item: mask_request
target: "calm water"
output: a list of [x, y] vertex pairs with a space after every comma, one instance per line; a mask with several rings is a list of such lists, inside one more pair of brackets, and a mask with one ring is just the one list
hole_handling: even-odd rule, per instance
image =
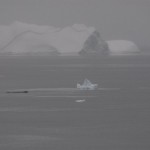
[[[0, 115], [0, 149], [5, 150], [89, 150], [149, 150], [150, 148], [150, 92], [150, 61], [149, 57], [141, 57], [123, 57], [103, 58], [98, 60], [94, 60], [90, 58], [86, 59], [77, 58], [57, 59], [51, 59], [44, 57], [35, 58], [13, 57], [4, 57], [0, 59]], [[87, 78], [94, 82], [98, 83], [101, 87], [106, 89], [100, 91], [96, 94], [70, 94], [66, 92], [62, 97], [59, 92], [53, 97], [50, 92], [46, 91], [31, 92], [27, 94], [6, 94], [5, 91], [9, 89], [27, 89], [50, 88], [71, 88], [76, 87], [76, 82], [82, 82], [86, 78]], [[85, 100], [80, 102], [76, 100]], [[118, 90], [112, 90], [116, 88]]]

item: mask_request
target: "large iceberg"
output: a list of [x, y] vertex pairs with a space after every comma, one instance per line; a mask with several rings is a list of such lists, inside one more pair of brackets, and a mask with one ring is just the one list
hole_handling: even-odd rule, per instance
[[132, 42], [133, 41], [121, 40], [110, 40], [112, 41], [107, 41], [109, 49], [109, 54], [112, 55], [129, 55], [138, 54], [140, 51], [137, 45]]
[[108, 51], [108, 47], [106, 42], [101, 38], [99, 32], [93, 27], [85, 27], [87, 26], [81, 24], [77, 24], [63, 28], [58, 28], [50, 26], [42, 26], [31, 24], [22, 23], [17, 21], [8, 26], [0, 26], [0, 53], [7, 54], [52, 54], [56, 55], [60, 54], [71, 53], [82, 54], [107, 52]]

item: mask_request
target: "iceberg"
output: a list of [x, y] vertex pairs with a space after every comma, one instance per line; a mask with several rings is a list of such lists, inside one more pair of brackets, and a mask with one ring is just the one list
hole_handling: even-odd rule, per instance
[[85, 79], [82, 85], [78, 83], [77, 84], [77, 89], [84, 90], [96, 90], [98, 88], [98, 84], [93, 84], [87, 79]]

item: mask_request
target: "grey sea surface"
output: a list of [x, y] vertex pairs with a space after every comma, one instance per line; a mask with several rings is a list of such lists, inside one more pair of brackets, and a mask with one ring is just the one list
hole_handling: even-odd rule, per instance
[[[54, 58], [48, 57], [28, 57], [7, 56], [3, 57], [0, 57], [0, 149], [3, 150], [149, 150], [150, 148], [150, 64], [150, 56], [118, 56], [97, 58], [67, 57]], [[88, 78], [91, 82], [99, 84], [99, 90], [95, 91], [75, 91], [77, 82], [82, 83], [84, 78]], [[7, 90], [17, 90], [24, 89], [29, 91], [29, 93], [6, 93]]]

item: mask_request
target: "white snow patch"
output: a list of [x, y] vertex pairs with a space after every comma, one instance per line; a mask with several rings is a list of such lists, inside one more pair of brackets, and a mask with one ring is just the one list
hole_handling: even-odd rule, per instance
[[114, 40], [110, 41], [106, 41], [108, 44], [109, 49], [110, 53], [110, 54], [115, 55], [132, 54], [139, 53], [140, 51], [136, 44], [135, 45], [132, 41], [122, 40]]

